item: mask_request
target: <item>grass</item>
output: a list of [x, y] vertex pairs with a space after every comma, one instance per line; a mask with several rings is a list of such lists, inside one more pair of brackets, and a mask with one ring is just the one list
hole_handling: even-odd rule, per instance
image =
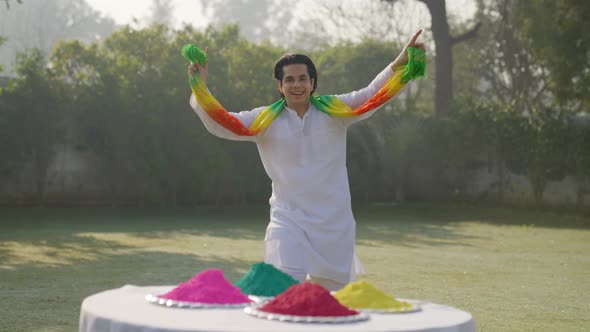
[[[545, 212], [435, 204], [407, 204], [400, 206], [357, 209], [357, 251], [368, 272], [364, 278], [386, 292], [398, 297], [421, 299], [450, 305], [473, 313], [479, 331], [588, 331], [590, 327], [590, 302], [586, 298], [590, 291], [590, 218]], [[262, 260], [264, 232], [268, 218], [268, 208], [241, 210], [186, 209], [182, 210], [111, 209], [0, 209], [0, 331], [77, 331], [80, 303], [88, 295], [127, 284], [144, 285], [170, 285], [186, 280], [200, 270], [213, 267], [222, 268], [229, 280], [238, 280], [254, 262]]]

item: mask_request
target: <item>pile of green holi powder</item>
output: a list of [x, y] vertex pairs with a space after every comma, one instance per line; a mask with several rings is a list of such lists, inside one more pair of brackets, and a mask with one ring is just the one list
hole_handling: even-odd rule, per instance
[[253, 265], [248, 273], [238, 281], [235, 284], [243, 293], [258, 296], [272, 297], [281, 293], [293, 285], [299, 282], [287, 274], [279, 270], [272, 265], [261, 262]]

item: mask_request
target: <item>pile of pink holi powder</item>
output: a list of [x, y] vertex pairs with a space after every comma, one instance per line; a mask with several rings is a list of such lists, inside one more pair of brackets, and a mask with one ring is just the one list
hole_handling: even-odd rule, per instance
[[247, 295], [241, 292], [239, 288], [233, 285], [224, 278], [222, 270], [218, 269], [207, 269], [197, 274], [189, 280], [180, 284], [171, 291], [160, 296], [160, 297], [177, 301], [202, 303], [211, 304], [238, 304], [251, 302]]

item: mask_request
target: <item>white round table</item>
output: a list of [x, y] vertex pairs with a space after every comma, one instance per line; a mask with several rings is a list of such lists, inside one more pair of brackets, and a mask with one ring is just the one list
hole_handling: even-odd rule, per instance
[[369, 320], [353, 323], [339, 324], [297, 323], [266, 320], [248, 315], [241, 309], [197, 309], [171, 308], [150, 303], [144, 298], [149, 294], [160, 295], [170, 290], [175, 286], [164, 286], [142, 287], [127, 285], [120, 288], [106, 291], [89, 296], [82, 302], [79, 327], [79, 332], [161, 332], [185, 331], [266, 332], [348, 332], [352, 331], [375, 332], [423, 331], [434, 332], [475, 332], [475, 324], [471, 314], [448, 306], [427, 302], [407, 300], [420, 305], [421, 310], [413, 313], [395, 314], [371, 314]]

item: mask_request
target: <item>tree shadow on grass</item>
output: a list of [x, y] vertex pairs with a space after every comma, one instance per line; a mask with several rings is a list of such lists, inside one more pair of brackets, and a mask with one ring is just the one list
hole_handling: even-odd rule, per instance
[[[33, 236], [36, 240], [45, 239], [49, 236], [66, 237], [75, 237], [85, 233], [123, 233], [134, 238], [151, 240], [166, 239], [176, 236], [204, 236], [216, 238], [237, 239], [263, 241], [266, 225], [268, 211], [260, 209], [232, 210], [172, 210], [102, 209], [85, 210], [77, 209], [41, 209], [9, 214], [8, 222], [1, 223], [0, 227], [9, 230], [0, 236], [0, 241], [5, 238], [13, 240], [24, 239], [25, 243]], [[399, 215], [398, 210], [380, 210], [376, 212], [364, 210], [357, 225], [357, 236], [359, 243], [369, 246], [377, 246], [393, 242], [407, 246], [426, 245], [434, 245], [438, 246], [464, 244], [467, 236], [460, 233], [451, 223], [434, 219], [426, 219], [406, 214]], [[38, 234], [25, 231], [29, 229], [36, 229]], [[47, 231], [38, 232], [43, 229]]]
[[[177, 235], [208, 236], [218, 238], [262, 241], [268, 220], [268, 207], [250, 207], [246, 208], [215, 209], [211, 208], [181, 209], [86, 209], [82, 208], [62, 209], [51, 208], [15, 209], [0, 209], [0, 241], [27, 241], [45, 239], [52, 236], [76, 236], [82, 233], [124, 233], [138, 238], [153, 239], [162, 239]], [[429, 245], [435, 246], [464, 245], [476, 236], [463, 233], [459, 225], [466, 222], [471, 222], [494, 225], [525, 226], [535, 225], [535, 227], [589, 229], [590, 220], [581, 216], [573, 216], [546, 211], [538, 212], [510, 208], [451, 203], [407, 203], [396, 206], [364, 207], [354, 209], [357, 222], [357, 238], [361, 244], [370, 246], [396, 243], [408, 246]]]
[[357, 244], [372, 247], [379, 247], [394, 244], [408, 247], [431, 246], [448, 246], [453, 245], [472, 246], [465, 241], [479, 238], [475, 236], [463, 234], [452, 225], [436, 225], [418, 222], [395, 221], [388, 223], [379, 223], [373, 222], [365, 224], [361, 223], [357, 223]]
[[[39, 209], [15, 211], [5, 215], [5, 222], [0, 223], [0, 227], [9, 230], [0, 236], [0, 240], [7, 238], [12, 240], [25, 239], [42, 236], [43, 240], [50, 235], [75, 237], [82, 233], [124, 233], [130, 236], [152, 240], [169, 238], [178, 235], [206, 236], [229, 239], [263, 240], [268, 216], [267, 209], [253, 208], [242, 210], [190, 209], [184, 210], [114, 209]], [[467, 236], [459, 232], [450, 220], [442, 220], [414, 215], [398, 209], [388, 209], [368, 210], [362, 210], [357, 225], [357, 238], [359, 243], [368, 246], [377, 246], [394, 242], [408, 246], [427, 245], [442, 246], [464, 244]], [[32, 228], [37, 230], [46, 229], [38, 234], [25, 231]]]
[[402, 205], [392, 206], [374, 206], [357, 209], [357, 242], [363, 245], [374, 246], [394, 243], [410, 247], [422, 245], [442, 246], [451, 245], [457, 245], [470, 246], [466, 242], [476, 239], [482, 239], [486, 236], [462, 233], [461, 225], [465, 223], [475, 223], [499, 226], [539, 227], [548, 228], [585, 230], [590, 228], [590, 218], [577, 215], [560, 214], [552, 211], [529, 211], [521, 209], [489, 206], [475, 206], [466, 204], [448, 203], [407, 203]]
[[461, 220], [434, 212], [430, 215], [425, 207], [417, 208], [400, 205], [398, 206], [387, 206], [367, 207], [356, 209], [357, 233], [357, 243], [366, 246], [374, 247], [394, 244], [408, 247], [431, 246], [450, 246], [454, 245], [471, 246], [470, 241], [482, 237], [464, 233], [460, 227]]
[[0, 270], [0, 279], [2, 283], [0, 290], [0, 296], [3, 300], [0, 304], [0, 309], [3, 314], [3, 324], [9, 331], [73, 331], [77, 329], [81, 303], [84, 298], [98, 292], [121, 287], [129, 284], [141, 286], [156, 285], [174, 285], [187, 280], [202, 270], [210, 268], [221, 268], [229, 281], [234, 282], [243, 276], [254, 262], [234, 258], [228, 259], [223, 257], [211, 256], [205, 258], [193, 255], [156, 252], [140, 252], [131, 254], [102, 254], [95, 260], [66, 265], [49, 267], [45, 265], [29, 264], [19, 265], [11, 270]]
[[92, 260], [104, 255], [108, 256], [115, 252], [134, 248], [119, 242], [99, 239], [89, 236], [66, 234], [56, 236], [43, 239], [36, 239], [5, 242], [0, 241], [0, 268], [7, 269], [13, 269], [21, 265], [33, 264], [40, 267], [45, 266], [49, 267], [67, 265]]
[[453, 202], [410, 202], [398, 205], [368, 206], [357, 209], [377, 219], [385, 220], [392, 215], [412, 221], [422, 221], [438, 223], [473, 221], [502, 225], [519, 225], [525, 223], [534, 222], [541, 226], [553, 228], [577, 228], [586, 229], [590, 228], [590, 216], [572, 213], [567, 213], [567, 211], [530, 209], [490, 205]]
[[498, 206], [490, 204], [474, 204], [454, 202], [446, 203], [422, 203], [421, 202], [404, 204], [397, 207], [393, 207], [399, 214], [427, 220], [435, 220], [443, 222], [476, 222], [494, 225], [534, 225], [539, 227], [563, 229], [590, 229], [590, 216], [564, 210], [541, 209], [532, 207], [531, 208]]
[[[264, 211], [254, 208], [241, 210], [207, 209], [163, 210], [139, 209], [83, 209], [79, 208], [67, 209], [0, 209], [0, 240], [13, 240], [37, 238], [42, 239], [54, 234], [72, 236], [81, 233], [127, 233], [134, 236], [152, 239], [167, 237], [174, 232], [189, 235], [194, 235], [255, 240], [263, 238], [268, 221], [268, 210]], [[42, 234], [37, 229], [46, 229]]]

